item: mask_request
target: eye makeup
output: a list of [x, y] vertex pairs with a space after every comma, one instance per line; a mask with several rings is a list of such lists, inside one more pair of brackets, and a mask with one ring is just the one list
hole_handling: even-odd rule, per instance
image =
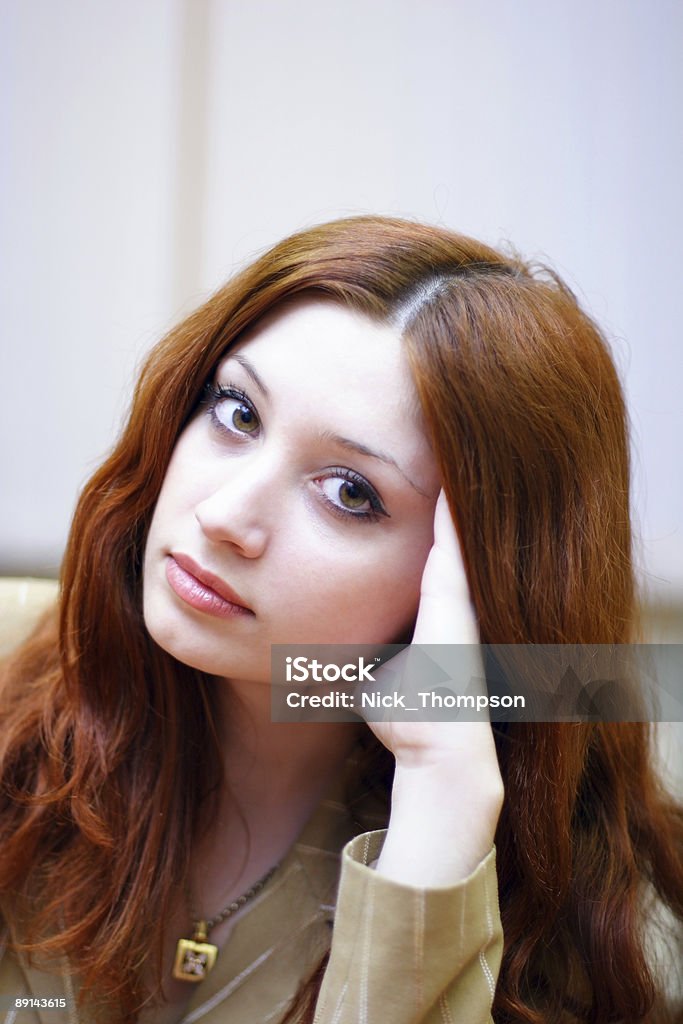
[[[350, 517], [366, 521], [376, 521], [381, 517], [390, 518], [377, 492], [363, 476], [352, 470], [342, 467], [331, 467], [324, 476], [317, 477], [315, 482], [324, 484], [331, 481], [335, 483], [332, 491], [336, 489], [339, 503], [335, 502], [324, 486], [320, 486], [323, 498], [334, 514], [344, 518]], [[345, 506], [344, 501], [356, 502], [360, 499], [362, 504], [368, 504], [369, 508], [364, 509]], [[343, 481], [340, 485], [336, 485], [337, 481]]]
[[[256, 437], [259, 433], [260, 419], [255, 407], [249, 398], [241, 389], [230, 383], [220, 384], [216, 382], [210, 382], [205, 385], [202, 404], [209, 416], [213, 426], [220, 432], [232, 436], [241, 435]], [[230, 403], [234, 403], [236, 407], [232, 411], [229, 417], [232, 427], [219, 412], [224, 406], [228, 408]]]
[[[333, 466], [313, 479], [329, 512], [341, 519], [368, 522], [375, 522], [382, 517], [390, 518], [376, 490], [365, 477], [354, 470], [345, 467]], [[248, 438], [256, 438], [260, 435], [261, 420], [254, 404], [249, 397], [241, 388], [230, 382], [209, 381], [205, 386], [202, 401], [202, 405], [209, 418], [213, 428], [222, 434], [239, 441]], [[334, 500], [335, 489], [338, 500]], [[333, 483], [331, 488], [324, 485]]]

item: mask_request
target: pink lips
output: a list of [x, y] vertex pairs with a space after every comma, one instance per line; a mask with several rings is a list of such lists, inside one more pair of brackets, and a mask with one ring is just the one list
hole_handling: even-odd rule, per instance
[[166, 563], [166, 576], [169, 584], [178, 597], [193, 608], [219, 618], [228, 618], [236, 616], [253, 616], [253, 612], [245, 605], [240, 596], [218, 577], [201, 567], [188, 556], [183, 554], [168, 555]]

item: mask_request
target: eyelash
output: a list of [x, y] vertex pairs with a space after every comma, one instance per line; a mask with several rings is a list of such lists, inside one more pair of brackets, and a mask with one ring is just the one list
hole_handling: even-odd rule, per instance
[[[322, 499], [333, 514], [345, 521], [353, 520], [367, 522], [375, 522], [384, 517], [390, 518], [375, 490], [364, 477], [352, 470], [342, 467], [331, 467], [327, 474], [317, 479], [342, 479], [356, 485], [366, 494], [371, 506], [369, 510], [355, 512], [344, 509], [333, 502], [322, 492]], [[243, 403], [256, 417], [260, 424], [260, 418], [256, 409], [248, 397], [241, 389], [230, 383], [207, 382], [202, 399], [202, 404], [215, 429], [230, 436], [240, 436], [249, 437], [249, 432], [232, 431], [221, 422], [216, 413], [216, 407], [222, 400], [229, 399]]]
[[231, 399], [241, 403], [253, 413], [260, 423], [260, 418], [253, 404], [242, 390], [229, 383], [223, 384], [208, 382], [205, 386], [202, 402], [209, 416], [214, 427], [221, 432], [233, 436], [238, 435], [249, 436], [247, 432], [241, 432], [237, 430], [231, 430], [222, 423], [216, 414], [216, 407], [222, 400]]
[[390, 518], [377, 494], [366, 479], [352, 470], [341, 467], [331, 467], [326, 476], [318, 479], [342, 479], [359, 487], [366, 495], [371, 507], [369, 510], [354, 512], [346, 510], [332, 502], [323, 494], [323, 498], [333, 514], [337, 515], [342, 519], [347, 519], [361, 520], [367, 522], [375, 522], [382, 518]]

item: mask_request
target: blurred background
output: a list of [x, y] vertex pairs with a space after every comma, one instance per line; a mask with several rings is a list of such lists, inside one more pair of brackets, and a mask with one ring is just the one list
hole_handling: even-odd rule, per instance
[[683, 296], [678, 255], [682, 233], [683, 130], [681, 126], [683, 7], [678, 0], [516, 1], [363, 0], [329, 3], [306, 0], [0, 0], [2, 183], [2, 308], [0, 573], [56, 576], [77, 491], [108, 450], [120, 426], [141, 357], [160, 336], [252, 256], [295, 229], [340, 216], [374, 211], [437, 222], [496, 244], [511, 241], [523, 254], [553, 264], [607, 331], [626, 386], [632, 421], [638, 562], [651, 638], [683, 640], [683, 405], [681, 401]]

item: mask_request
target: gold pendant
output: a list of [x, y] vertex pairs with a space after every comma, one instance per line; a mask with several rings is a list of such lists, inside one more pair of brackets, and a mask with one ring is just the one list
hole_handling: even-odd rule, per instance
[[206, 923], [200, 920], [195, 926], [195, 931], [192, 939], [180, 939], [177, 944], [176, 955], [173, 970], [173, 977], [178, 980], [189, 982], [201, 982], [214, 966], [218, 953], [218, 948], [214, 945], [207, 942]]

